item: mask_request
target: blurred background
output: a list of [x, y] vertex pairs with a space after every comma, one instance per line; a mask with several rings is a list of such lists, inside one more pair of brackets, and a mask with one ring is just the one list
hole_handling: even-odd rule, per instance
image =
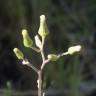
[[[67, 51], [68, 47], [79, 44], [83, 47], [81, 52], [73, 55], [71, 56], [65, 56], [61, 58], [56, 62], [52, 62], [48, 65], [45, 67], [43, 79], [44, 85], [43, 83], [43, 88], [51, 91], [46, 93], [47, 94], [51, 94], [47, 96], [96, 96], [96, 43], [95, 45], [96, 39], [96, 0], [0, 0], [0, 91], [0, 96], [35, 96], [37, 95], [28, 95], [30, 90], [37, 90], [37, 85], [36, 81], [37, 77], [36, 73], [28, 67], [21, 64], [21, 61], [17, 60], [17, 59], [13, 52], [13, 47], [17, 47], [23, 51], [25, 55], [30, 61], [32, 64], [38, 68], [40, 67], [41, 59], [40, 55], [36, 53], [32, 50], [24, 47], [22, 43], [22, 41], [21, 30], [25, 28], [29, 31], [30, 36], [34, 39], [34, 36], [37, 34], [39, 26], [39, 17], [41, 14], [45, 14], [47, 18], [47, 22], [50, 33], [46, 40], [45, 47], [45, 54], [50, 53], [57, 53], [55, 54], [61, 53]], [[8, 95], [8, 91], [6, 90], [15, 90], [15, 92], [26, 92], [28, 93], [27, 95], [22, 94], [20, 95]], [[3, 89], [7, 91], [3, 92]]]

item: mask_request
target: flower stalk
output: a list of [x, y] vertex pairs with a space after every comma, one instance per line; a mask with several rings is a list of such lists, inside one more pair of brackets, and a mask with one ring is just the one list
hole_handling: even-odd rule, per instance
[[[72, 55], [76, 52], [79, 52], [81, 50], [81, 46], [79, 45], [73, 46], [68, 48], [67, 52], [66, 52], [59, 54], [48, 54], [46, 59], [44, 52], [44, 47], [46, 36], [49, 34], [48, 27], [47, 27], [45, 15], [41, 15], [40, 18], [40, 26], [38, 32], [38, 33], [35, 37], [35, 43], [36, 47], [34, 46], [32, 45], [34, 45], [32, 40], [29, 35], [27, 30], [25, 29], [22, 30], [23, 42], [24, 46], [30, 48], [31, 48], [37, 52], [41, 54], [42, 59], [42, 63], [39, 70], [38, 68], [37, 68], [32, 64], [27, 60], [29, 59], [25, 59], [23, 52], [21, 52], [18, 48], [14, 48], [13, 50], [18, 59], [22, 60], [22, 64], [25, 65], [26, 65], [31, 68], [37, 73], [38, 77], [37, 82], [38, 92], [38, 96], [44, 96], [45, 94], [45, 92], [43, 92], [42, 87], [43, 84], [42, 79], [42, 75], [44, 71], [45, 65], [52, 61], [56, 61], [61, 57], [67, 55]], [[39, 36], [40, 36], [42, 40], [40, 40]]]

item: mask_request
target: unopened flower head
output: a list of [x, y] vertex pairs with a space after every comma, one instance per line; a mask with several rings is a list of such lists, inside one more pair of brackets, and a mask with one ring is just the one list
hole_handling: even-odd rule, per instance
[[82, 48], [81, 45], [76, 45], [78, 46], [73, 46], [68, 48], [68, 54], [70, 54], [70, 55], [76, 52], [79, 52], [81, 49]]
[[37, 47], [41, 49], [42, 45], [42, 43], [38, 35], [36, 35], [35, 38], [35, 43]]
[[52, 61], [56, 61], [58, 58], [58, 56], [54, 54], [49, 54], [47, 57], [48, 59]]
[[46, 23], [46, 19], [45, 15], [41, 15], [40, 18], [40, 26], [38, 32], [39, 35], [43, 38], [45, 38], [49, 33], [48, 28]]
[[22, 32], [23, 39], [23, 43], [25, 47], [32, 47], [33, 43], [33, 42], [29, 35], [27, 30], [25, 29], [23, 29]]
[[14, 48], [13, 50], [18, 59], [24, 60], [22, 59], [24, 59], [24, 55], [18, 48]]

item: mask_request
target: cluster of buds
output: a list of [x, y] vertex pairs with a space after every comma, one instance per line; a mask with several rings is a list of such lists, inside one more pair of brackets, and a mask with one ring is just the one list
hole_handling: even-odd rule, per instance
[[[80, 45], [74, 46], [68, 48], [67, 52], [66, 52], [59, 54], [48, 54], [47, 56], [47, 60], [45, 57], [43, 48], [44, 46], [45, 38], [48, 36], [49, 32], [46, 22], [46, 20], [45, 15], [41, 15], [40, 18], [40, 26], [38, 32], [38, 34], [34, 37], [35, 41], [35, 45], [29, 34], [28, 35], [28, 31], [25, 29], [22, 30], [23, 44], [25, 47], [30, 48], [31, 48], [37, 52], [40, 52], [42, 57], [42, 62], [41, 66], [39, 70], [31, 64], [30, 63], [25, 57], [23, 53], [20, 49], [16, 48], [13, 49], [14, 52], [18, 59], [22, 60], [22, 64], [25, 65], [25, 64], [33, 69], [38, 75], [38, 81], [37, 79], [38, 86], [37, 86], [39, 90], [38, 93], [39, 95], [37, 96], [42, 96], [42, 91], [41, 93], [42, 89], [42, 85], [41, 87], [42, 83], [42, 79], [41, 81], [42, 77], [41, 79], [42, 75], [42, 71], [45, 65], [46, 64], [50, 61], [55, 61], [59, 59], [61, 57], [65, 55], [71, 55], [75, 53], [75, 52], [79, 52], [81, 50], [81, 46]], [[40, 37], [42, 38], [39, 38]]]
[[[34, 47], [33, 40], [31, 38], [28, 32], [26, 29], [24, 29], [22, 30], [22, 37], [23, 37], [23, 45], [28, 48], [31, 48], [34, 49], [35, 51], [40, 52], [41, 49], [42, 49], [43, 44], [42, 44], [44, 39], [45, 39], [48, 34], [49, 34], [48, 28], [46, 23], [46, 18], [45, 18], [45, 15], [42, 15], [40, 16], [40, 27], [39, 27], [38, 34], [34, 37], [35, 38], [35, 45], [36, 45], [36, 47]], [[16, 55], [18, 59], [24, 60], [24, 55], [23, 52], [19, 50], [18, 48], [15, 48], [13, 50]], [[42, 38], [42, 40], [40, 40], [39, 36]], [[37, 47], [37, 48], [36, 47]]]
[[[39, 33], [35, 36], [35, 40], [36, 48], [37, 46], [40, 50], [42, 47], [42, 40], [40, 40], [39, 36], [41, 36], [41, 38], [44, 38], [49, 34], [48, 27], [47, 27], [45, 15], [41, 15], [40, 18], [40, 26], [38, 32]], [[79, 52], [81, 49], [81, 45], [76, 45], [78, 46], [73, 46], [68, 48], [68, 51], [61, 54], [62, 55], [58, 54], [60, 55], [52, 54], [48, 54], [47, 58], [49, 59], [47, 60], [55, 61], [61, 56], [70, 54], [71, 55], [75, 53], [75, 52]], [[27, 30], [25, 29], [22, 30], [23, 41], [23, 45], [26, 47], [32, 48], [33, 46], [33, 41], [29, 35]], [[17, 57], [19, 59], [23, 60], [24, 59], [24, 55], [23, 54], [18, 48], [14, 48], [14, 50], [13, 50]]]

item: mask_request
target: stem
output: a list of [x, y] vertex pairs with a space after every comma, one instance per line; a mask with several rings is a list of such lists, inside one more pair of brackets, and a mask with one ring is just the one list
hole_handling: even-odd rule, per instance
[[43, 62], [44, 62], [45, 58], [43, 51], [41, 51], [41, 54]]
[[42, 88], [42, 71], [41, 69], [38, 73], [38, 96], [42, 96], [43, 95]]
[[44, 49], [45, 38], [42, 38], [42, 42], [41, 53], [42, 59], [44, 63], [45, 60], [44, 51], [43, 47]]
[[50, 60], [48, 59], [44, 61], [41, 66], [41, 70], [43, 70], [46, 64], [50, 62]]
[[26, 65], [33, 69], [38, 75], [38, 71], [39, 71], [34, 65], [33, 67], [33, 63], [32, 65], [27, 59], [24, 59], [22, 62], [23, 65]]
[[[38, 96], [43, 96], [42, 85], [42, 75], [43, 71], [42, 68], [41, 68], [38, 73]], [[42, 61], [42, 65], [40, 66], [44, 65], [45, 57], [44, 53], [44, 49], [42, 48], [44, 48], [45, 38], [42, 38], [42, 42], [41, 51]]]
[[31, 47], [33, 50], [39, 53], [41, 51], [39, 49], [35, 47]]
[[30, 64], [26, 65], [33, 69], [36, 73], [38, 73], [38, 69], [32, 65]]
[[59, 58], [65, 55], [66, 55], [70, 54], [67, 52], [66, 52], [59, 54], [58, 57]]

